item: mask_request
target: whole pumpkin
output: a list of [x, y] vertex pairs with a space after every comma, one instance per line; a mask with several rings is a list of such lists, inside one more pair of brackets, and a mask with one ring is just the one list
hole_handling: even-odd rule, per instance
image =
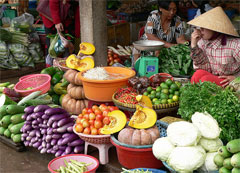
[[81, 86], [82, 85], [82, 81], [80, 80], [78, 76], [78, 75], [81, 73], [77, 71], [72, 69], [70, 69], [66, 71], [64, 75], [64, 78], [69, 82], [75, 85]]
[[160, 137], [160, 134], [158, 129], [157, 126], [154, 126], [154, 127], [147, 129], [135, 129], [128, 127], [125, 128], [120, 131], [118, 135], [118, 140], [123, 143], [131, 145], [150, 145], [154, 143], [154, 141]]
[[73, 98], [71, 98], [69, 94], [67, 94], [63, 97], [62, 102], [62, 107], [67, 111], [70, 113], [75, 114], [80, 114], [84, 108], [88, 107], [88, 100], [77, 100]]
[[84, 92], [84, 90], [82, 86], [78, 86], [70, 83], [67, 88], [67, 92], [70, 96], [71, 98], [78, 99], [84, 99], [86, 98]]

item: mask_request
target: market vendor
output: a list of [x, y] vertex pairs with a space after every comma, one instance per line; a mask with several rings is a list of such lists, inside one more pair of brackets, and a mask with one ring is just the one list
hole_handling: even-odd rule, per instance
[[199, 28], [195, 29], [191, 36], [191, 57], [193, 61], [194, 67], [196, 71], [193, 75], [191, 79], [191, 83], [197, 83], [200, 81], [210, 81], [215, 83], [220, 86], [225, 87], [233, 80], [238, 76], [240, 76], [240, 40], [239, 35], [226, 14], [220, 6], [208, 11], [187, 23]]
[[[177, 2], [173, 0], [167, 1], [158, 0], [158, 10], [152, 11], [149, 16], [146, 23], [145, 28], [145, 32], [141, 38], [139, 39], [144, 40], [155, 40], [164, 42], [164, 47], [168, 48], [177, 44], [180, 43], [184, 44], [187, 41], [184, 36], [184, 31], [183, 24], [180, 17], [176, 15], [177, 13]], [[137, 51], [133, 51], [134, 59], [135, 60], [139, 57], [140, 53]], [[156, 52], [156, 57], [159, 53], [160, 52]]]

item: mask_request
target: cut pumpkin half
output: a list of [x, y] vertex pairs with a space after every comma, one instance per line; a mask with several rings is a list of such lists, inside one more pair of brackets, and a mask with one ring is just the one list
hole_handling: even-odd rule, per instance
[[81, 53], [86, 55], [90, 55], [94, 53], [95, 51], [95, 46], [93, 44], [85, 42], [84, 42], [80, 44], [80, 50], [78, 54], [79, 56], [80, 54]]
[[92, 58], [88, 57], [85, 58], [80, 60], [76, 69], [79, 71], [87, 70], [93, 68], [94, 66], [94, 60]]
[[137, 95], [136, 97], [136, 101], [137, 100], [139, 105], [143, 107], [145, 107], [152, 108], [153, 106], [151, 100], [148, 96], [142, 95]]

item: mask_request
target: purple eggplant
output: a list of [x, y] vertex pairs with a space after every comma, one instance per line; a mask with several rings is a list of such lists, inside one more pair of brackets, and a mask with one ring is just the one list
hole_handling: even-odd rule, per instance
[[65, 150], [66, 149], [66, 145], [61, 145], [63, 146], [59, 146], [57, 147], [61, 150]]
[[73, 133], [65, 133], [61, 136], [64, 138], [65, 138]]
[[47, 119], [45, 120], [49, 119], [50, 116], [45, 114], [43, 114], [42, 119]]
[[52, 124], [52, 128], [57, 128], [58, 126], [57, 127], [58, 122], [56, 121], [55, 120]]
[[42, 118], [38, 117], [40, 118], [37, 118], [38, 123], [41, 124], [43, 122]]
[[77, 139], [73, 141], [68, 144], [68, 145], [72, 147], [77, 146], [84, 144], [84, 141], [81, 139]]
[[34, 137], [32, 136], [36, 136], [36, 130], [32, 130], [29, 134], [29, 136]]
[[71, 126], [67, 128], [67, 132], [73, 132], [73, 126]]
[[69, 117], [62, 119], [58, 121], [58, 127], [60, 127], [70, 122], [74, 122], [74, 119], [72, 118], [67, 118]]
[[39, 151], [43, 148], [41, 144], [38, 148]]
[[40, 142], [35, 142], [34, 144], [33, 142], [33, 146], [34, 148], [38, 148], [41, 144]]
[[64, 151], [62, 150], [58, 150], [55, 154], [56, 158], [57, 157], [61, 156]]
[[29, 141], [32, 143], [34, 143], [38, 141], [38, 138], [34, 137]]
[[54, 115], [58, 114], [67, 113], [64, 109], [60, 108], [50, 108], [46, 109], [44, 113], [46, 113], [44, 114], [51, 116], [49, 115]]
[[50, 142], [52, 138], [52, 135], [47, 135], [45, 140], [46, 142]]
[[28, 141], [29, 141], [33, 138], [31, 136], [27, 136], [26, 139]]
[[38, 129], [36, 132], [36, 136], [39, 137], [41, 137], [41, 133]]
[[32, 127], [35, 129], [39, 129], [39, 128], [38, 124], [32, 124]]
[[35, 106], [29, 106], [25, 108], [24, 111], [25, 113], [29, 114], [33, 113]]
[[75, 146], [73, 151], [75, 152], [73, 153], [79, 153], [83, 152], [84, 148], [84, 146], [82, 145], [80, 146]]
[[52, 144], [50, 145], [56, 146], [56, 145], [58, 141], [58, 140], [53, 138], [50, 143]]
[[51, 116], [48, 121], [47, 125], [50, 126], [51, 126], [54, 121], [57, 121], [66, 117], [69, 117], [69, 114], [65, 113], [66, 114], [56, 114]]
[[56, 132], [59, 133], [65, 133], [67, 130], [67, 128], [74, 125], [74, 122], [69, 122], [71, 123], [66, 124], [63, 126], [56, 129]]
[[26, 120], [26, 119], [28, 115], [28, 113], [26, 113], [22, 115], [22, 119], [25, 120]]
[[46, 144], [48, 144], [44, 141], [42, 141], [42, 144], [43, 148], [46, 148]]
[[42, 134], [47, 134], [47, 129], [43, 128], [45, 129], [41, 129], [41, 134], [44, 135]]
[[51, 144], [50, 143], [46, 143], [46, 148], [49, 149], [51, 148]]
[[33, 114], [29, 114], [26, 118], [27, 121], [32, 121], [33, 119], [31, 115]]
[[71, 153], [72, 149], [72, 148], [73, 147], [67, 146], [65, 150], [66, 155], [67, 154]]
[[45, 124], [41, 124], [41, 127], [46, 129], [47, 128], [49, 127]]
[[25, 138], [29, 135], [27, 133], [23, 133], [21, 136]]
[[66, 144], [71, 142], [79, 138], [76, 134], [73, 133], [67, 137], [63, 139], [62, 144], [62, 145], [66, 145]]
[[30, 148], [33, 144], [34, 143], [29, 142], [29, 143]]
[[42, 117], [44, 113], [42, 112], [34, 112], [36, 113], [32, 113], [31, 116], [33, 119], [41, 118]]
[[51, 108], [49, 106], [45, 105], [39, 105], [35, 107], [33, 111], [36, 112], [45, 112], [45, 110]]
[[42, 138], [42, 140], [45, 140], [47, 135], [45, 133]]
[[65, 151], [60, 155], [62, 156], [66, 155]]
[[21, 141], [25, 141], [26, 137], [21, 136]]
[[57, 143], [58, 146], [62, 145], [62, 140], [64, 139], [60, 138]]
[[60, 134], [53, 134], [52, 137], [54, 139], [58, 139], [62, 137], [62, 135]]
[[47, 125], [48, 120], [46, 118], [43, 122], [44, 125]]
[[30, 141], [29, 143], [29, 141], [24, 141], [24, 145], [27, 146], [29, 146]]
[[40, 151], [41, 154], [46, 153], [47, 149], [46, 148], [42, 148]]
[[53, 145], [53, 150], [55, 150], [55, 151], [59, 150], [59, 148], [56, 144], [54, 147]]
[[53, 154], [57, 153], [56, 152], [56, 151], [52, 149], [50, 153]]
[[37, 125], [38, 123], [38, 121], [37, 120], [33, 120], [32, 123], [32, 125]]
[[47, 133], [49, 135], [53, 133], [53, 128], [48, 128]]

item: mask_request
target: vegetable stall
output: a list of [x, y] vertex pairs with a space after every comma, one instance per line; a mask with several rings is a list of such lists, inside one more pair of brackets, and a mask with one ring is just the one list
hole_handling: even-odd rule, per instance
[[[96, 47], [89, 43], [80, 43], [80, 54], [67, 57], [64, 63], [54, 67], [45, 68], [38, 74], [32, 74], [19, 78], [18, 83], [14, 84], [8, 82], [0, 84], [1, 93], [0, 100], [0, 137], [11, 141], [19, 147], [33, 147], [42, 154], [48, 153], [57, 157], [49, 162], [48, 169], [52, 172], [73, 172], [96, 171], [100, 164], [105, 165], [111, 161], [111, 157], [117, 157], [121, 168], [122, 172], [132, 172], [136, 169], [140, 172], [197, 172], [239, 172], [240, 166], [240, 137], [239, 133], [240, 121], [239, 79], [234, 80], [227, 88], [222, 88], [212, 83], [206, 82], [195, 84], [179, 82], [172, 76], [173, 72], [182, 75], [191, 74], [190, 65], [185, 65], [190, 60], [186, 53], [189, 49], [183, 46], [171, 48], [184, 53], [165, 67], [171, 71], [163, 71], [166, 75], [159, 73], [150, 77], [142, 76], [137, 76], [135, 71], [128, 67], [111, 66], [105, 67], [94, 67], [93, 55]], [[118, 46], [118, 49], [109, 47], [108, 57], [110, 66], [115, 53], [129, 53], [131, 48]], [[97, 159], [91, 155], [88, 148], [89, 144], [99, 150], [99, 155]], [[116, 152], [114, 156], [107, 153], [110, 147], [115, 147]], [[178, 71], [170, 68], [173, 63], [177, 63], [179, 67]], [[174, 56], [169, 49], [161, 56]], [[170, 120], [166, 122], [167, 114]]]

